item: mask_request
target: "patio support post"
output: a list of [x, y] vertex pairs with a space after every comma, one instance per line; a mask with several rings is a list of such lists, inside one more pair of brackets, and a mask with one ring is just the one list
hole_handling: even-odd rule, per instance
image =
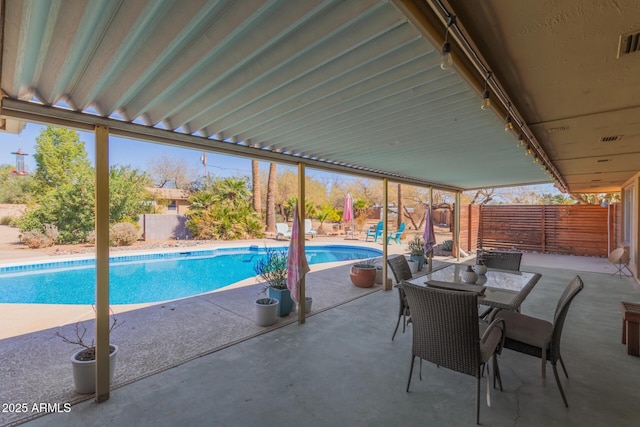
[[388, 244], [387, 244], [388, 226], [388, 179], [384, 177], [383, 182], [383, 205], [382, 209], [383, 215], [383, 230], [382, 234], [383, 246], [383, 268], [382, 272], [383, 282], [383, 288], [386, 292], [392, 290], [391, 286], [387, 279], [387, 272]]
[[[305, 165], [302, 163], [298, 163], [298, 224], [302, 227], [304, 227], [305, 215], [306, 214], [305, 186]], [[306, 302], [305, 298], [306, 294], [305, 278], [304, 274], [299, 285], [298, 319], [299, 324], [305, 323], [305, 310]], [[302, 230], [300, 241], [301, 250], [302, 254], [305, 254], [305, 239], [304, 228]]]
[[95, 305], [96, 319], [95, 327], [96, 345], [96, 390], [95, 401], [99, 403], [108, 400], [110, 391], [109, 372], [109, 356], [110, 352], [109, 331], [109, 129], [104, 126], [95, 126], [95, 220], [96, 242], [96, 301]]
[[454, 224], [455, 230], [455, 234], [454, 238], [455, 240], [456, 254], [456, 258], [458, 262], [460, 259], [460, 214], [461, 208], [460, 210], [461, 192], [456, 190], [455, 197], [455, 214], [454, 212], [455, 218]]
[[[434, 216], [433, 207], [433, 187], [429, 185], [429, 202], [430, 216], [432, 223], [433, 221]], [[433, 249], [432, 252], [429, 254], [428, 271], [431, 272], [433, 271]]]

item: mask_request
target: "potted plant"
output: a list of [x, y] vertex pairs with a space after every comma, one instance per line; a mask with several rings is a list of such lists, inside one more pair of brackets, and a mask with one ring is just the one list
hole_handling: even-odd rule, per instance
[[[95, 372], [96, 356], [95, 340], [91, 339], [89, 345], [85, 340], [87, 329], [83, 321], [75, 324], [75, 338], [69, 338], [58, 332], [54, 334], [59, 337], [66, 343], [78, 346], [80, 349], [71, 356], [74, 385], [77, 393], [82, 394], [88, 394], [95, 393], [95, 380], [96, 376]], [[112, 382], [116, 364], [116, 357], [119, 350], [118, 346], [114, 344], [110, 344], [109, 364], [110, 368], [109, 373], [109, 381]], [[109, 333], [122, 324], [117, 319], [112, 313], [110, 321]]]
[[254, 270], [259, 277], [264, 281], [264, 290], [269, 298], [275, 299], [279, 301], [277, 308], [277, 316], [282, 317], [289, 315], [294, 305], [286, 282], [287, 268], [287, 253], [271, 248], [266, 248], [266, 252], [264, 256], [259, 258], [254, 265]]
[[351, 266], [350, 271], [350, 277], [352, 282], [354, 286], [359, 287], [367, 288], [371, 287], [375, 284], [377, 271], [376, 266], [371, 260], [365, 260], [357, 263]]
[[256, 317], [256, 323], [260, 326], [270, 326], [276, 323], [277, 309], [279, 305], [279, 301], [273, 298], [266, 297], [264, 298], [260, 298], [255, 301]]
[[424, 255], [424, 240], [419, 236], [415, 236], [408, 244], [408, 248], [410, 252], [410, 260], [418, 263], [417, 267], [417, 271], [421, 271], [424, 265], [425, 258]]

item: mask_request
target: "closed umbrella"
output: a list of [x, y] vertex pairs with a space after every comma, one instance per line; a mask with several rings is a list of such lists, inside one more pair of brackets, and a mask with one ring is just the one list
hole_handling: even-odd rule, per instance
[[424, 244], [424, 250], [425, 256], [429, 256], [429, 269], [431, 272], [432, 268], [433, 249], [436, 242], [435, 237], [432, 217], [431, 212], [431, 207], [427, 205], [425, 216], [425, 228], [423, 236]]
[[305, 255], [303, 246], [301, 244], [301, 237], [298, 210], [298, 204], [296, 203], [294, 210], [294, 215], [287, 261], [287, 287], [290, 291], [292, 299], [296, 302], [299, 302], [299, 286], [306, 273], [310, 271], [310, 269]]
[[352, 196], [348, 193], [347, 193], [344, 200], [343, 219], [347, 223], [351, 220], [352, 238], [354, 237], [353, 216], [353, 203]]

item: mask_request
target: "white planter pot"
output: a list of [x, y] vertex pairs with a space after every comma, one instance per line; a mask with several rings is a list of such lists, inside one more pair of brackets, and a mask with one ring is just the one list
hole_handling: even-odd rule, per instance
[[[85, 361], [77, 360], [76, 356], [84, 350], [80, 350], [74, 354], [71, 358], [73, 373], [74, 385], [77, 393], [82, 394], [88, 394], [95, 393], [95, 379], [96, 375], [95, 370], [95, 360]], [[118, 345], [111, 344], [111, 346], [114, 350], [109, 355], [110, 368], [109, 377], [110, 385], [112, 382], [116, 364], [116, 357], [119, 350]]]
[[311, 312], [312, 302], [313, 301], [311, 297], [305, 297], [305, 313], [309, 313]]
[[277, 312], [279, 301], [275, 299], [271, 298], [262, 298], [255, 301], [256, 320], [257, 326], [270, 326], [276, 323], [277, 317]]
[[408, 261], [409, 267], [412, 274], [414, 274], [418, 272], [419, 263], [416, 261]]

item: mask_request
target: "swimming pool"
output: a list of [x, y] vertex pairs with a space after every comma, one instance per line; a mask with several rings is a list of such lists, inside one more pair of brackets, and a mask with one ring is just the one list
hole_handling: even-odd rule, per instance
[[[211, 250], [114, 257], [110, 259], [110, 303], [114, 305], [166, 301], [201, 294], [225, 287], [236, 282], [255, 276], [253, 267], [257, 259], [265, 255], [265, 247], [252, 246], [240, 248], [219, 248]], [[95, 300], [95, 261], [91, 259], [6, 267], [0, 268], [0, 303], [47, 304], [93, 304]], [[306, 254], [309, 264], [362, 259], [381, 256], [382, 251], [371, 248], [341, 245], [306, 246]], [[286, 252], [288, 247], [275, 248]]]

